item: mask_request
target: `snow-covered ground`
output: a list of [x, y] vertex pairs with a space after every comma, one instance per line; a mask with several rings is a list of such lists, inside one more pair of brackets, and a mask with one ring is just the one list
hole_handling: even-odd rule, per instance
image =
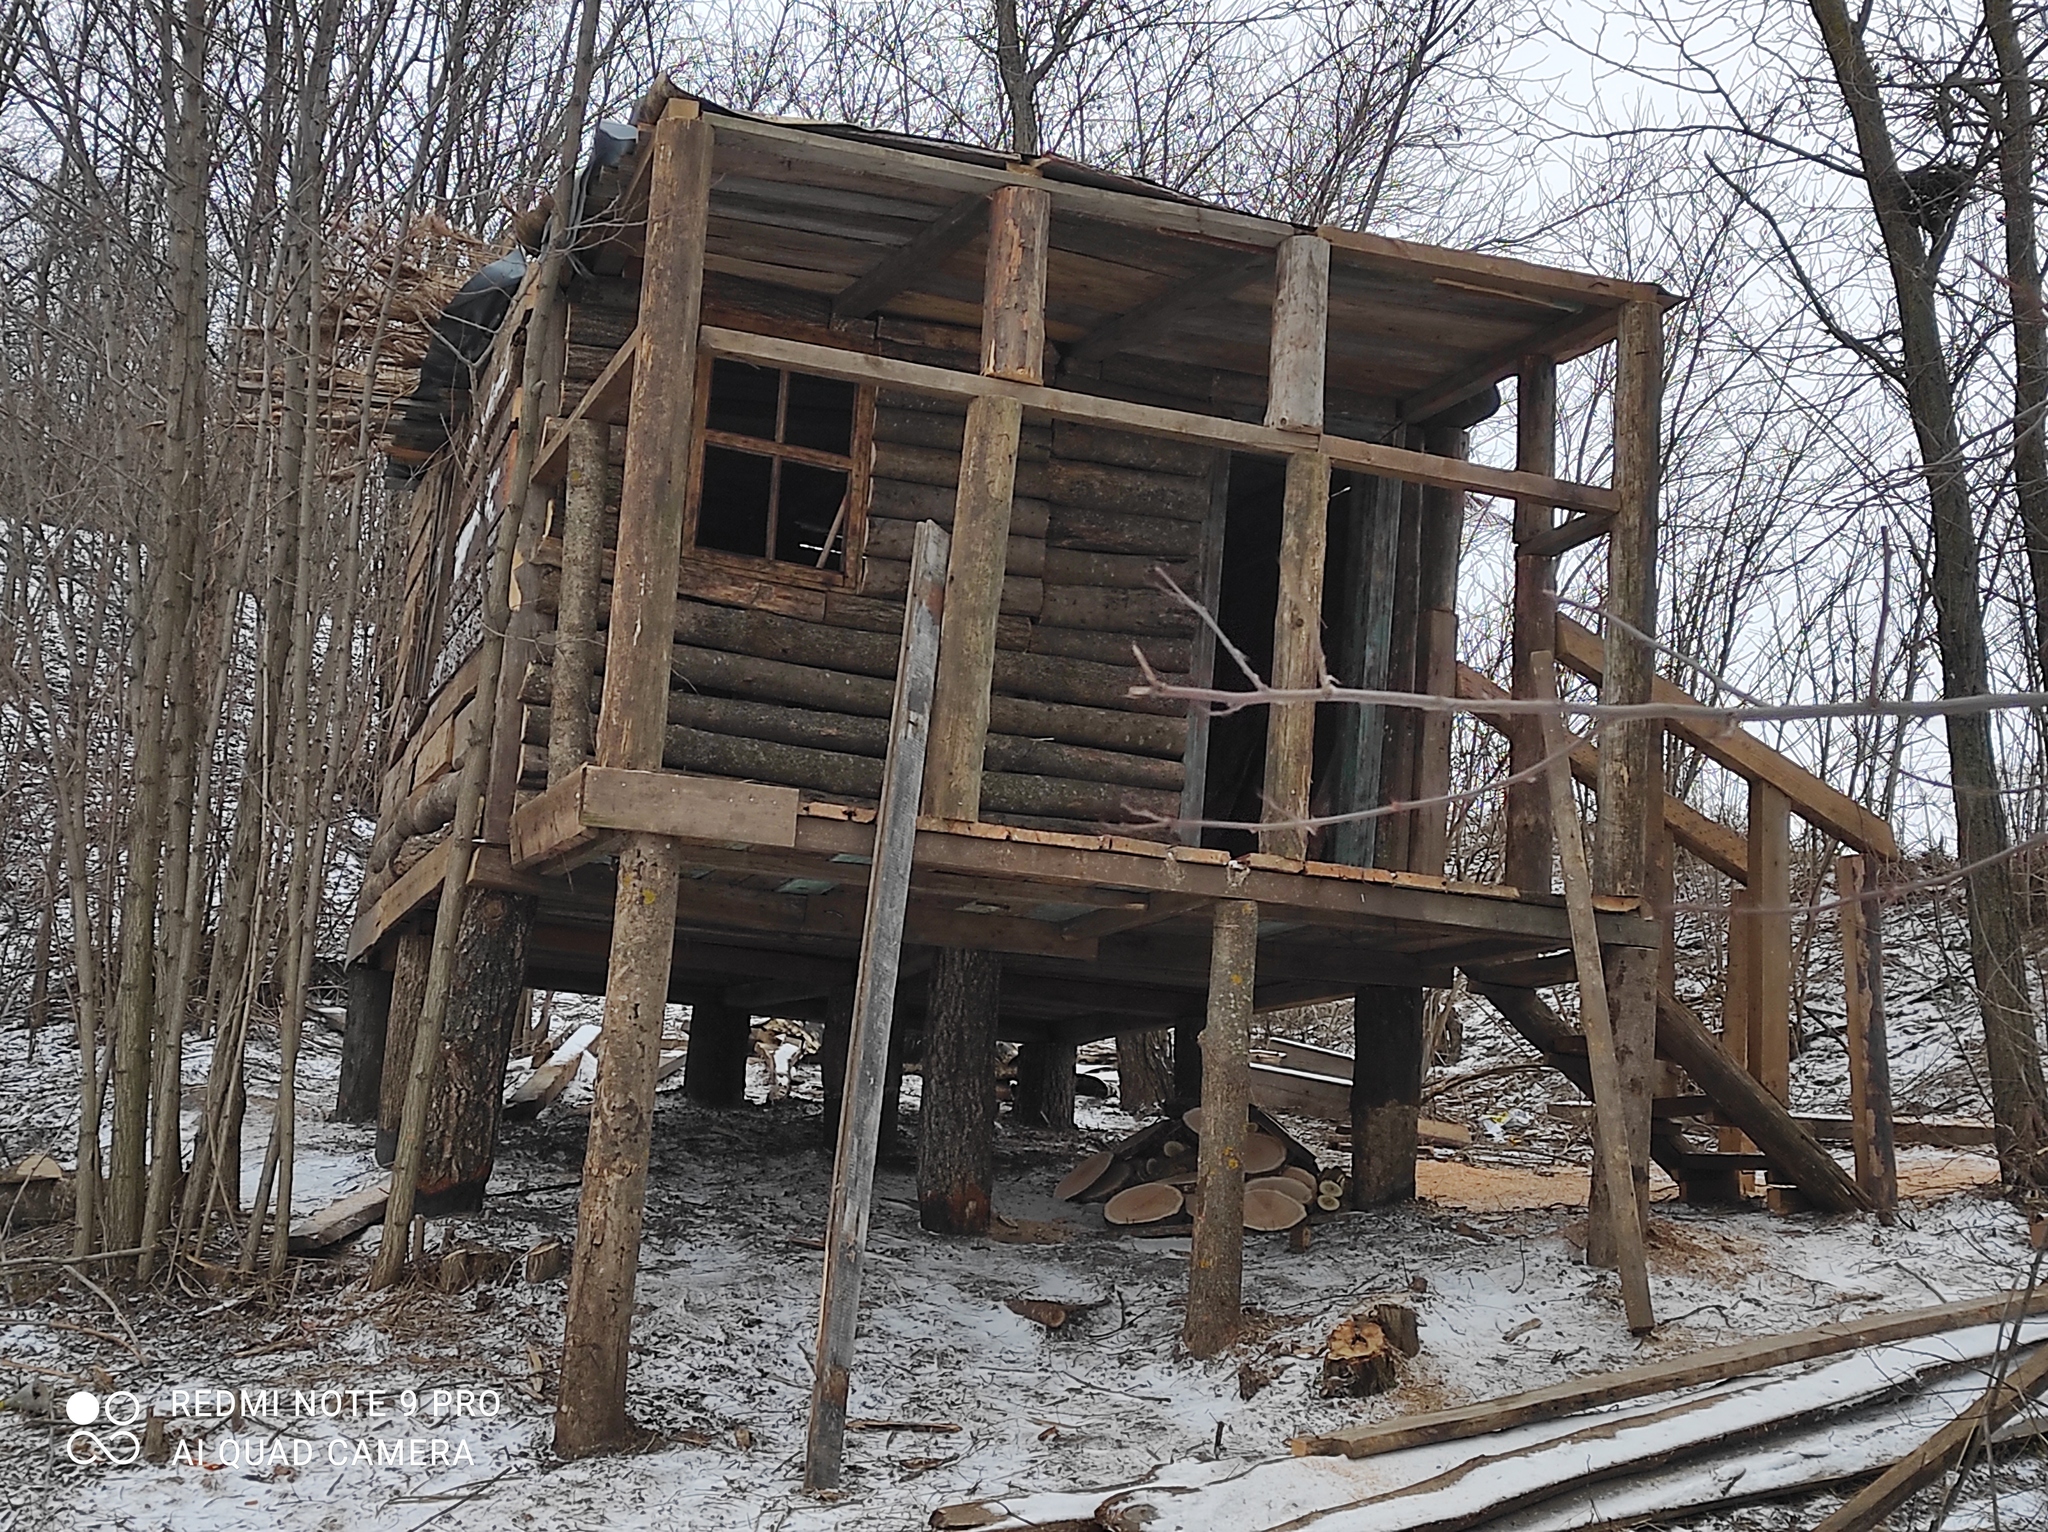
[[[938, 1240], [917, 1230], [910, 1166], [886, 1163], [880, 1173], [852, 1414], [949, 1429], [857, 1431], [849, 1437], [844, 1495], [823, 1501], [798, 1489], [829, 1165], [813, 1070], [800, 1071], [797, 1097], [768, 1104], [759, 1065], [749, 1106], [719, 1114], [665, 1092], [658, 1115], [630, 1407], [655, 1436], [639, 1455], [560, 1465], [550, 1455], [548, 1405], [565, 1287], [507, 1282], [454, 1296], [414, 1287], [373, 1298], [356, 1286], [376, 1234], [332, 1262], [303, 1264], [286, 1292], [181, 1289], [140, 1298], [18, 1277], [0, 1331], [0, 1365], [84, 1372], [168, 1407], [178, 1391], [280, 1389], [239, 1423], [187, 1417], [173, 1423], [173, 1462], [113, 1469], [66, 1462], [71, 1424], [0, 1415], [0, 1528], [597, 1528], [913, 1528], [940, 1505], [1022, 1490], [1113, 1486], [1175, 1459], [1279, 1455], [1300, 1431], [1501, 1393], [1744, 1336], [1983, 1292], [2024, 1277], [2024, 1220], [1981, 1187], [1912, 1202], [1892, 1230], [1865, 1221], [1660, 1208], [1651, 1249], [1659, 1332], [1641, 1344], [1626, 1334], [1612, 1277], [1582, 1266], [1584, 1173], [1529, 1164], [1552, 1154], [1498, 1126], [1471, 1155], [1439, 1155], [1422, 1168], [1428, 1201], [1320, 1226], [1305, 1255], [1256, 1237], [1246, 1255], [1247, 1335], [1234, 1355], [1205, 1365], [1176, 1356], [1186, 1241], [1132, 1237], [1050, 1197], [1052, 1185], [1083, 1149], [1134, 1125], [1114, 1105], [1084, 1098], [1079, 1138], [1003, 1127], [999, 1139], [1000, 1239]], [[446, 1233], [516, 1251], [573, 1230], [584, 1120], [557, 1111], [508, 1129], [491, 1208]], [[1423, 1349], [1397, 1393], [1366, 1403], [1315, 1398], [1315, 1353], [1337, 1319], [1383, 1297], [1412, 1303], [1423, 1320]], [[368, 1129], [321, 1120], [334, 1077], [333, 1039], [313, 1031], [303, 1081], [301, 1182], [335, 1193], [373, 1175]], [[62, 1125], [62, 1063], [47, 1037], [44, 1066], [0, 1082], [20, 1107], [4, 1149], [22, 1153], [37, 1122]], [[1051, 1335], [1004, 1305], [1027, 1295], [1094, 1307]], [[1987, 1179], [1988, 1161], [1914, 1151], [1907, 1184], [1940, 1168], [1950, 1185]], [[1483, 1122], [1514, 1112], [1477, 1087], [1443, 1098], [1445, 1113]], [[1562, 1088], [1538, 1075], [1503, 1077], [1518, 1098]], [[467, 1391], [468, 1414], [434, 1413], [435, 1391]], [[1486, 1034], [1469, 1026], [1470, 1068]]]

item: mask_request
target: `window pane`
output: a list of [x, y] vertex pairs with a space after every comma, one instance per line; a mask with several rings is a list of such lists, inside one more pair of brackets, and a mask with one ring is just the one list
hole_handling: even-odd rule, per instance
[[760, 557], [766, 553], [769, 500], [773, 462], [766, 457], [715, 446], [705, 447], [696, 539], [696, 546]]
[[790, 377], [784, 440], [789, 443], [841, 455], [850, 454], [855, 392], [853, 384], [792, 373]]
[[713, 430], [749, 436], [768, 441], [774, 441], [780, 371], [718, 358], [713, 363], [706, 424]]
[[[838, 572], [842, 569], [846, 525], [838, 516], [847, 494], [849, 474], [789, 461], [782, 462], [775, 559]], [[821, 566], [819, 559], [828, 535], [832, 536], [831, 553]]]

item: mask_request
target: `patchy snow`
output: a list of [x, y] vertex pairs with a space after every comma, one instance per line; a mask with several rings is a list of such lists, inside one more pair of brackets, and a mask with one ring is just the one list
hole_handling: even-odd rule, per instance
[[[1613, 1277], [1582, 1266], [1583, 1180], [1529, 1163], [1549, 1156], [1508, 1142], [1424, 1166], [1436, 1201], [1322, 1224], [1303, 1255], [1271, 1236], [1247, 1244], [1247, 1338], [1231, 1357], [1199, 1364], [1176, 1354], [1187, 1242], [1135, 1237], [1049, 1195], [1074, 1158], [1134, 1126], [1114, 1104], [1083, 1097], [1077, 1137], [1001, 1126], [996, 1205], [1009, 1221], [1002, 1239], [940, 1240], [918, 1231], [910, 1165], [886, 1161], [879, 1176], [852, 1415], [958, 1427], [851, 1433], [844, 1497], [821, 1501], [798, 1489], [829, 1169], [815, 1064], [803, 1064], [791, 1099], [767, 1102], [764, 1066], [743, 1109], [714, 1113], [666, 1091], [659, 1105], [631, 1384], [633, 1414], [657, 1434], [646, 1453], [566, 1465], [552, 1461], [544, 1396], [558, 1348], [564, 1284], [505, 1283], [457, 1296], [416, 1288], [371, 1298], [356, 1288], [376, 1231], [336, 1260], [297, 1267], [296, 1292], [178, 1290], [136, 1298], [18, 1277], [0, 1340], [0, 1360], [71, 1373], [104, 1368], [106, 1382], [166, 1404], [175, 1388], [282, 1389], [279, 1412], [225, 1447], [218, 1420], [174, 1422], [197, 1462], [115, 1468], [67, 1463], [68, 1427], [0, 1415], [0, 1526], [253, 1529], [685, 1527], [903, 1529], [945, 1504], [1024, 1492], [1135, 1483], [1169, 1463], [1215, 1459], [1236, 1467], [1284, 1453], [1290, 1435], [1490, 1395], [1773, 1330], [1983, 1293], [2022, 1278], [2028, 1253], [2020, 1215], [1976, 1191], [1911, 1204], [1890, 1231], [1866, 1221], [1660, 1208], [1650, 1249], [1660, 1331], [1642, 1343], [1626, 1335]], [[490, 1208], [446, 1232], [517, 1251], [574, 1228], [575, 1192], [549, 1188], [579, 1173], [585, 1121], [558, 1108], [507, 1130]], [[1425, 1347], [1396, 1392], [1371, 1402], [1317, 1399], [1315, 1354], [1334, 1323], [1360, 1305], [1391, 1298], [1416, 1307]], [[320, 1120], [331, 1089], [334, 1039], [309, 1031], [301, 1167], [336, 1192], [372, 1174], [369, 1129]], [[334, 1419], [293, 1414], [290, 1389], [379, 1390], [383, 1397], [497, 1389], [496, 1416]], [[7, 1152], [66, 1147], [64, 1091], [31, 1088], [24, 1071]], [[1052, 1335], [1003, 1306], [1017, 1295], [1098, 1305]], [[252, 1102], [251, 1143], [268, 1129]], [[1503, 1176], [1531, 1195], [1499, 1196]]]

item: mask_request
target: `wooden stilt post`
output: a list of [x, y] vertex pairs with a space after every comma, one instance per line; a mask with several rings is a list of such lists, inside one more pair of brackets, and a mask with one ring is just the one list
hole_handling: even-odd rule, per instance
[[1791, 961], [1790, 801], [1783, 792], [1765, 782], [1750, 783], [1748, 845], [1751, 947], [1749, 1011], [1753, 1048], [1749, 1061], [1752, 1073], [1780, 1102], [1789, 1100]]
[[1243, 1225], [1243, 1148], [1248, 1129], [1250, 1024], [1253, 1008], [1259, 906], [1248, 900], [1219, 900], [1213, 914], [1207, 1024], [1203, 1032], [1204, 1070], [1197, 1178], [1201, 1201], [1192, 1236], [1183, 1343], [1195, 1357], [1212, 1357], [1233, 1343], [1241, 1322]]
[[442, 1031], [442, 1061], [436, 1074], [416, 1190], [415, 1216], [438, 1217], [480, 1209], [495, 1156], [495, 1143], [514, 1028], [523, 1024], [527, 948], [534, 907], [532, 896], [479, 888], [466, 901], [457, 941], [456, 964], [463, 981], [451, 990]]
[[1019, 1122], [1059, 1130], [1071, 1130], [1075, 1125], [1076, 1048], [1073, 1043], [1054, 1038], [1024, 1044], [1019, 1052], [1016, 1088], [1016, 1117]]
[[[687, 102], [675, 101], [655, 128], [638, 354], [632, 393], [601, 713], [595, 752], [601, 766], [656, 770], [662, 763], [691, 428], [712, 156], [712, 129]], [[677, 843], [666, 837], [633, 833], [619, 855], [604, 1020], [569, 1293], [554, 1438], [557, 1453], [572, 1458], [624, 1444], [632, 1433], [625, 1406], [628, 1349], [662, 1029], [670, 981], [680, 863]]]
[[1173, 1037], [1170, 1029], [1156, 1028], [1150, 1030], [1120, 1033], [1117, 1037], [1118, 1099], [1124, 1110], [1134, 1114], [1148, 1111], [1169, 1099], [1173, 1093], [1172, 1066]]
[[428, 931], [405, 931], [397, 937], [392, 978], [392, 993], [381, 1079], [375, 1157], [378, 1165], [388, 1167], [394, 1158], [415, 1039], [431, 959], [432, 937]]
[[1425, 990], [1412, 987], [1374, 986], [1361, 989], [1354, 1000], [1354, 1065], [1350, 1099], [1352, 1206], [1362, 1209], [1410, 1200], [1415, 1196], [1415, 1170], [1421, 1085], [1425, 1066], [1422, 1035]]
[[1849, 1061], [1851, 1130], [1858, 1182], [1884, 1224], [1891, 1224], [1897, 1199], [1896, 1166], [1892, 1125], [1888, 1053], [1882, 1001], [1878, 904], [1864, 857], [1848, 854], [1836, 860], [1836, 890], [1840, 905], [1838, 914], [1845, 980], [1846, 1042]]
[[378, 1119], [382, 1077], [393, 988], [393, 973], [361, 960], [347, 969], [347, 1025], [342, 1048], [335, 1115], [341, 1121], [366, 1122]]
[[836, 1488], [839, 1480], [877, 1143], [881, 1128], [913, 848], [933, 701], [948, 550], [944, 530], [926, 522], [917, 531], [870, 873], [849, 1049], [846, 1093], [840, 1121], [826, 1235], [825, 1261], [804, 1471], [805, 1486], [812, 1490]]
[[[1573, 797], [1568, 757], [1569, 735], [1560, 715], [1543, 714], [1545, 756], [1553, 758], [1546, 773], [1580, 989], [1581, 1016], [1594, 1095], [1595, 1177], [1608, 1187], [1607, 1216], [1617, 1260], [1629, 1329], [1640, 1334], [1654, 1328], [1643, 1236], [1624, 1114], [1623, 1083], [1608, 1006], [1606, 984], [1593, 902], [1593, 885]], [[1546, 650], [1534, 655], [1536, 673], [1553, 700], [1556, 696], [1552, 653]]]
[[917, 1160], [920, 1225], [929, 1232], [960, 1235], [986, 1233], [990, 1224], [993, 1171], [993, 1118], [996, 1104], [995, 1047], [1001, 973], [999, 954], [960, 949], [938, 950], [928, 983]]
[[823, 1104], [822, 1118], [828, 1142], [836, 1145], [837, 1127], [843, 1103], [852, 1017], [853, 989], [836, 989], [828, 996], [820, 1061]]
[[[1531, 664], [1533, 653], [1555, 647], [1556, 558], [1524, 554], [1518, 547], [1515, 559], [1511, 659], [1511, 695], [1522, 699], [1539, 695]], [[1505, 881], [1526, 892], [1549, 893], [1553, 882], [1551, 829], [1544, 781], [1512, 782], [1507, 789]], [[1547, 356], [1525, 357], [1518, 376], [1516, 469], [1546, 476], [1554, 475], [1557, 408], [1555, 361]], [[1526, 718], [1510, 721], [1510, 772], [1528, 771], [1542, 759], [1542, 732], [1539, 720]], [[1555, 509], [1544, 502], [1517, 500], [1514, 509], [1514, 535], [1518, 545], [1551, 529], [1555, 522]]]
[[[1631, 302], [1621, 312], [1616, 343], [1617, 375], [1613, 416], [1615, 516], [1609, 536], [1601, 702], [1612, 704], [1647, 704], [1653, 690], [1662, 367], [1661, 311], [1655, 303]], [[1640, 896], [1645, 892], [1650, 846], [1662, 817], [1661, 723], [1639, 718], [1601, 730], [1592, 872], [1595, 889], [1607, 895]], [[1627, 983], [1614, 991], [1609, 1009], [1618, 1064], [1621, 1112], [1631, 1163], [1647, 1167], [1656, 1022], [1654, 976], [1646, 983]], [[1602, 1200], [1617, 1188], [1597, 1177], [1588, 1217], [1590, 1229], [1617, 1228], [1620, 1218]], [[1589, 1256], [1620, 1257], [1602, 1238], [1589, 1238]]]
[[[1319, 684], [1325, 668], [1321, 637], [1321, 599], [1326, 552], [1330, 464], [1320, 452], [1290, 455], [1286, 470], [1271, 681], [1286, 690]], [[1307, 433], [1322, 432], [1328, 307], [1329, 245], [1317, 236], [1301, 235], [1283, 241], [1278, 249], [1270, 341], [1267, 425]], [[1310, 796], [1314, 737], [1314, 705], [1278, 703], [1268, 709], [1263, 820], [1284, 824], [1307, 817]], [[1296, 827], [1260, 833], [1261, 850], [1297, 859], [1306, 855], [1306, 830]]]
[[752, 1018], [744, 1008], [713, 1001], [693, 1004], [689, 1043], [684, 1062], [684, 1093], [692, 1100], [709, 1107], [728, 1108], [744, 1104], [747, 1062], [752, 1052]]

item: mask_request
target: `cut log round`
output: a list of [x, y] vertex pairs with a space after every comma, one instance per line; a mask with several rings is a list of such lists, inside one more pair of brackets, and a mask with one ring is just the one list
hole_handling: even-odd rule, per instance
[[1165, 1183], [1149, 1182], [1121, 1191], [1104, 1206], [1104, 1217], [1110, 1224], [1129, 1225], [1155, 1222], [1171, 1217], [1182, 1210], [1184, 1201], [1181, 1190]]
[[1280, 1141], [1267, 1135], [1254, 1132], [1248, 1135], [1243, 1145], [1243, 1170], [1249, 1176], [1264, 1176], [1280, 1169], [1286, 1163], [1286, 1148]]
[[1112, 1152], [1105, 1150], [1090, 1155], [1073, 1168], [1055, 1189], [1055, 1196], [1061, 1200], [1078, 1201], [1101, 1180], [1115, 1162]]
[[1168, 1139], [1161, 1147], [1161, 1154], [1168, 1159], [1180, 1159], [1190, 1156], [1193, 1152], [1190, 1145], [1180, 1139]]
[[1291, 1198], [1304, 1207], [1314, 1199], [1314, 1190], [1297, 1179], [1282, 1174], [1248, 1181], [1246, 1188], [1247, 1193], [1261, 1189], [1269, 1189]]
[[1293, 1197], [1268, 1185], [1249, 1185], [1245, 1190], [1242, 1215], [1245, 1228], [1260, 1231], [1286, 1230], [1306, 1218], [1306, 1207]]
[[1342, 1205], [1341, 1198], [1333, 1193], [1318, 1193], [1315, 1204], [1318, 1209], [1325, 1212], [1337, 1212]]
[[1318, 1178], [1316, 1172], [1294, 1165], [1283, 1166], [1279, 1174], [1284, 1177], [1296, 1181], [1306, 1189], [1311, 1197], [1318, 1188]]
[[1202, 1109], [1198, 1106], [1190, 1108], [1182, 1114], [1182, 1120], [1189, 1130], [1198, 1135], [1202, 1132]]

